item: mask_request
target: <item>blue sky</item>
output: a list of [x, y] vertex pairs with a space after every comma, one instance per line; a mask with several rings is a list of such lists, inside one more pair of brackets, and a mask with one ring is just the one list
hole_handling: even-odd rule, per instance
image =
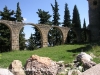
[[[0, 0], [0, 10], [2, 11], [5, 6], [5, 5], [9, 8], [7, 9], [16, 10], [17, 6], [17, 2], [21, 3], [20, 4], [20, 6], [22, 13], [23, 18], [24, 16], [25, 22], [38, 23], [39, 18], [36, 12], [39, 10], [37, 9], [43, 9], [41, 10], [49, 11], [49, 15], [50, 13], [52, 16], [52, 12], [53, 14], [51, 4], [55, 5], [54, 4], [55, 0]], [[71, 18], [72, 20], [72, 16], [74, 5], [77, 5], [78, 10], [80, 14], [81, 23], [83, 26], [83, 21], [85, 17], [86, 22], [87, 26], [89, 24], [88, 13], [88, 1], [86, 0], [57, 0], [59, 6], [60, 20], [58, 21], [63, 22], [64, 11], [65, 3], [69, 4], [68, 5], [69, 10], [70, 12]], [[24, 31], [26, 35], [25, 37], [27, 38], [31, 35], [29, 34], [34, 32], [33, 31], [31, 27], [32, 26], [25, 26], [25, 30]], [[52, 18], [51, 19], [52, 21]]]

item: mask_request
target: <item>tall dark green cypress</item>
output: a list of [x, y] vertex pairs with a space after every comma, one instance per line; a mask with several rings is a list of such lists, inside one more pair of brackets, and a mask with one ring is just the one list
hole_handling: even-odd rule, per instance
[[52, 24], [56, 26], [59, 26], [60, 22], [59, 23], [60, 18], [59, 17], [60, 15], [58, 11], [59, 11], [58, 5], [59, 6], [57, 1], [55, 0], [55, 5], [53, 5], [51, 4], [53, 12], [53, 17]]
[[23, 17], [20, 15], [22, 14], [21, 11], [19, 4], [19, 1], [17, 4], [16, 16], [15, 14], [16, 20], [18, 22], [22, 22], [23, 21]]
[[82, 34], [82, 38], [83, 42], [86, 42], [87, 40], [87, 34], [86, 23], [85, 18], [84, 20], [83, 27], [82, 31], [83, 29]]
[[[24, 28], [25, 27], [23, 27], [20, 32], [19, 35], [19, 45], [20, 49], [19, 47], [20, 50], [24, 50], [26, 46], [25, 43], [25, 33], [23, 32]], [[20, 15], [22, 14], [21, 11], [19, 4], [19, 1], [17, 4], [16, 16], [15, 14], [16, 20], [18, 22], [22, 22], [23, 21], [23, 17]]]
[[68, 7], [68, 5], [69, 4], [65, 3], [65, 8], [64, 15], [64, 19], [63, 26], [66, 27], [70, 27], [71, 23], [70, 14]]
[[83, 29], [86, 29], [86, 22], [84, 17]]
[[51, 15], [50, 16], [49, 12], [43, 11], [45, 10], [38, 9], [38, 13], [37, 11], [36, 14], [37, 12], [39, 19], [40, 17], [39, 24], [44, 24], [51, 25], [51, 23], [50, 19]]
[[[60, 24], [59, 19], [60, 21], [60, 16], [59, 18], [60, 15], [58, 11], [59, 11], [58, 5], [59, 6], [57, 1], [55, 0], [55, 5], [53, 5], [51, 4], [53, 12], [53, 17], [52, 24], [55, 26], [59, 26]], [[52, 35], [53, 42], [53, 46], [56, 45], [62, 44], [61, 43], [60, 38], [61, 40], [61, 35], [57, 28], [53, 28], [51, 32], [53, 32], [49, 35]]]
[[75, 4], [73, 11], [73, 15], [72, 22], [73, 26], [71, 27], [77, 28], [81, 28], [80, 16], [76, 5]]

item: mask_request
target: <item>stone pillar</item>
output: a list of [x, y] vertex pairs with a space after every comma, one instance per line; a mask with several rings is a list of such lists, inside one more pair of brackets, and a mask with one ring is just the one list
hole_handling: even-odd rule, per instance
[[11, 46], [12, 50], [19, 50], [19, 33], [17, 32], [15, 31], [17, 30], [13, 31], [12, 32], [11, 38], [12, 44], [12, 48]]
[[41, 27], [40, 25], [39, 27], [41, 31], [41, 33], [42, 35], [41, 34], [42, 40], [42, 47], [48, 47], [48, 33], [51, 27], [48, 25], [44, 25]]
[[43, 34], [42, 39], [43, 37], [42, 42], [42, 47], [48, 47], [48, 36], [47, 38], [48, 34], [46, 35], [47, 34]]
[[69, 33], [70, 28], [66, 27], [62, 27], [61, 29], [63, 36], [63, 44], [65, 44], [67, 39], [68, 31]]
[[59, 28], [61, 30], [63, 38], [62, 39], [62, 44], [65, 44], [67, 39], [68, 31], [69, 33], [70, 28], [66, 27], [56, 27]]

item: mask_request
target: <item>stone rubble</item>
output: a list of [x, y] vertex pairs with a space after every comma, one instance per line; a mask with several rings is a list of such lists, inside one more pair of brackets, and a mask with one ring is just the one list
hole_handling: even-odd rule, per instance
[[57, 66], [56, 62], [52, 61], [50, 58], [46, 57], [41, 57], [36, 55], [32, 55], [26, 62], [25, 67], [25, 71], [26, 75], [57, 75], [58, 69], [58, 64]]
[[22, 65], [22, 62], [18, 60], [13, 60], [13, 61], [9, 66], [9, 70], [15, 75], [25, 75]]
[[25, 64], [23, 69], [22, 65], [22, 62], [18, 60], [14, 60], [9, 66], [9, 69], [0, 69], [0, 75], [100, 75], [100, 64], [95, 65], [97, 64], [91, 60], [94, 59], [88, 54], [84, 52], [82, 52], [76, 56], [76, 60], [73, 61], [75, 62], [66, 64], [65, 65], [64, 61], [57, 61], [59, 62], [54, 61], [47, 57], [41, 57], [37, 55], [33, 55], [29, 58], [27, 59]]

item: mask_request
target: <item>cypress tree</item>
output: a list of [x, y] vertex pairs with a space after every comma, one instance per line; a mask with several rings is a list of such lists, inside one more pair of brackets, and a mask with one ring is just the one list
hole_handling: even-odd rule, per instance
[[76, 5], [75, 4], [73, 11], [73, 15], [72, 22], [73, 26], [71, 27], [80, 28], [81, 28], [81, 25], [79, 13]]
[[64, 19], [63, 26], [66, 27], [70, 27], [71, 23], [70, 14], [68, 7], [68, 5], [69, 4], [65, 3], [65, 8], [64, 15]]
[[22, 14], [21, 11], [19, 4], [19, 1], [17, 4], [16, 16], [15, 14], [16, 20], [18, 22], [22, 22], [23, 21], [23, 17], [20, 15]]
[[[55, 5], [51, 4], [51, 5], [53, 12], [53, 17], [52, 24], [55, 26], [59, 26], [60, 24], [59, 20], [61, 19], [59, 17], [60, 15], [58, 11], [59, 11], [58, 5], [59, 6], [57, 1], [55, 0]], [[51, 31], [53, 33], [49, 34], [52, 35], [53, 42], [53, 46], [56, 45], [62, 44], [59, 42], [61, 42], [60, 39], [61, 39], [61, 35], [58, 30], [57, 28], [52, 28]]]
[[86, 42], [87, 40], [87, 32], [85, 19], [84, 18], [83, 29], [82, 34], [82, 38], [83, 42]]
[[[23, 27], [20, 32], [19, 35], [19, 48], [20, 50], [24, 50], [26, 46], [25, 43], [25, 33], [23, 32], [24, 28], [25, 27]], [[22, 22], [23, 21], [23, 17], [20, 15], [22, 14], [21, 11], [19, 4], [19, 1], [17, 4], [16, 16], [15, 14], [16, 20], [18, 22]]]
[[37, 12], [39, 19], [40, 17], [39, 24], [46, 24], [51, 25], [50, 19], [51, 15], [50, 16], [49, 12], [43, 11], [45, 10], [38, 9], [38, 13], [37, 11], [36, 14]]
[[58, 26], [59, 26], [60, 22], [59, 23], [60, 18], [59, 17], [60, 15], [58, 11], [59, 11], [58, 5], [59, 6], [57, 1], [55, 0], [55, 5], [53, 5], [51, 4], [53, 12], [53, 17], [52, 24]]
[[86, 22], [84, 17], [83, 29], [86, 29]]

